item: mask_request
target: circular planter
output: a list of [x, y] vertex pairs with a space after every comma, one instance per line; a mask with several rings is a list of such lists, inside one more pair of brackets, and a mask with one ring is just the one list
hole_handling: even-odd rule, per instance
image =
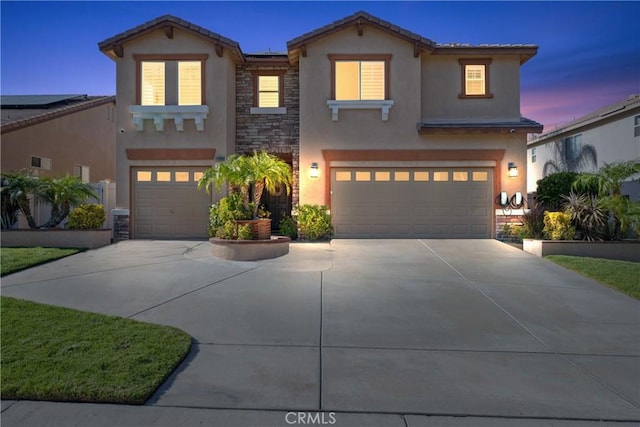
[[271, 235], [271, 219], [257, 219], [253, 220], [238, 220], [234, 221], [239, 225], [249, 224], [251, 228], [253, 236], [253, 240], [266, 240], [270, 239]]
[[289, 252], [289, 244], [291, 239], [287, 237], [273, 236], [268, 239], [258, 240], [230, 240], [214, 238], [209, 239], [212, 246], [212, 254], [217, 257], [228, 260], [239, 261], [252, 261], [276, 258], [285, 255]]

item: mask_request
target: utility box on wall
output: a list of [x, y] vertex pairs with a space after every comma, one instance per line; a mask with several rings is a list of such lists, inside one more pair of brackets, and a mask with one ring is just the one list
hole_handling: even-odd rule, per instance
[[125, 240], [129, 239], [129, 209], [112, 209], [111, 212], [113, 219], [113, 238], [114, 242]]

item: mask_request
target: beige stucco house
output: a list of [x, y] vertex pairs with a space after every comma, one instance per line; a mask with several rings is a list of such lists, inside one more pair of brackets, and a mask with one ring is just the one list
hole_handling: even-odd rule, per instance
[[1, 100], [1, 167], [3, 172], [26, 170], [31, 170], [43, 176], [51, 176], [72, 175], [81, 177], [85, 182], [97, 182], [103, 180], [115, 181], [115, 97], [78, 95], [2, 95]]
[[[527, 190], [530, 194], [537, 190], [537, 181], [551, 173], [562, 171], [585, 172], [595, 172], [606, 164], [631, 160], [640, 160], [640, 95], [635, 94], [570, 122], [553, 130], [534, 137], [528, 143], [528, 170]], [[640, 183], [630, 182], [622, 188], [626, 193], [636, 200], [640, 199]]]
[[173, 16], [163, 16], [99, 43], [100, 49], [117, 63], [116, 155], [118, 188], [117, 207], [130, 210], [133, 238], [179, 238], [206, 237], [207, 205], [211, 198], [195, 186], [203, 169], [235, 152], [249, 153], [262, 147], [291, 163], [295, 179], [292, 196], [277, 195], [266, 201], [268, 209], [285, 212], [298, 204], [326, 204], [331, 210], [337, 237], [391, 237], [494, 238], [498, 215], [503, 214], [494, 201], [501, 191], [511, 195], [526, 191], [526, 134], [541, 131], [541, 125], [520, 115], [520, 67], [537, 53], [536, 45], [441, 45], [361, 11], [287, 42], [287, 53], [244, 54], [236, 42]]

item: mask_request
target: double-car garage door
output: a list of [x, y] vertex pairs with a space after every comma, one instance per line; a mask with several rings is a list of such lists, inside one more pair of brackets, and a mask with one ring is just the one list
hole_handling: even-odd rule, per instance
[[141, 239], [207, 239], [208, 209], [210, 202], [210, 196], [203, 190], [197, 190], [197, 184], [205, 168], [169, 167], [141, 167], [133, 169], [133, 237]]
[[331, 210], [336, 237], [357, 238], [491, 238], [493, 179], [491, 168], [399, 168], [333, 167], [331, 171]]

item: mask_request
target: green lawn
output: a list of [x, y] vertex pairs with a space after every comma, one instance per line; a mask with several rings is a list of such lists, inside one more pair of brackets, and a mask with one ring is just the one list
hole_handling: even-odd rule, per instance
[[583, 275], [596, 280], [610, 287], [618, 290], [640, 300], [640, 263], [594, 258], [580, 257], [560, 255], [549, 255], [544, 258], [546, 258], [562, 266], [575, 271]]
[[0, 248], [0, 275], [3, 276], [21, 270], [37, 265], [78, 253], [82, 249], [47, 248], [36, 247], [34, 248]]
[[1, 296], [1, 370], [2, 374], [1, 399], [17, 399], [142, 404], [169, 375], [188, 353], [191, 343], [191, 337], [179, 329], [139, 322], [132, 320], [40, 304]]

